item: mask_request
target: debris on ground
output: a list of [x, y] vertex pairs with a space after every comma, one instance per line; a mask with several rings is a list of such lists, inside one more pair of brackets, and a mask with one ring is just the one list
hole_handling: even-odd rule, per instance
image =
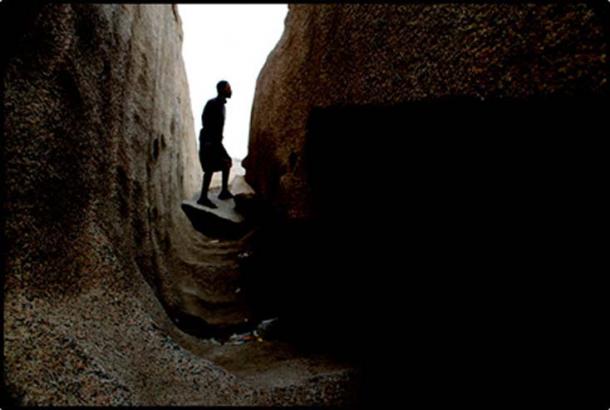
[[234, 345], [240, 345], [253, 340], [256, 339], [254, 338], [256, 337], [249, 333], [246, 333], [242, 334], [233, 334], [229, 339], [228, 343]]
[[264, 320], [252, 331], [239, 334], [233, 333], [224, 343], [214, 338], [209, 339], [212, 344], [219, 346], [224, 344], [235, 345], [241, 345], [246, 343], [255, 341], [260, 343], [272, 337], [277, 330], [278, 318], [273, 318], [271, 319]]
[[270, 319], [264, 320], [258, 325], [255, 331], [257, 336], [263, 338], [268, 338], [272, 336], [277, 330], [278, 326], [278, 318], [276, 317]]
[[245, 259], [249, 257], [250, 257], [250, 253], [248, 252], [242, 252], [237, 255], [238, 260], [239, 259]]

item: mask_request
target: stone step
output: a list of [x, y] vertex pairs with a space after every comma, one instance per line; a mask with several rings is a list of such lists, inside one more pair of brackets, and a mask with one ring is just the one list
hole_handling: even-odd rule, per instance
[[[211, 208], [197, 204], [196, 200], [200, 197], [200, 193], [190, 200], [182, 201], [181, 207], [189, 219], [194, 228], [208, 237], [221, 239], [234, 240], [238, 239], [247, 233], [250, 227], [242, 214], [235, 209], [235, 199], [230, 199], [224, 200], [218, 199], [218, 195], [220, 188], [209, 189], [208, 197], [218, 208]], [[242, 176], [235, 176], [230, 186], [230, 189], [234, 195], [247, 194], [251, 194], [255, 191], [247, 184]]]

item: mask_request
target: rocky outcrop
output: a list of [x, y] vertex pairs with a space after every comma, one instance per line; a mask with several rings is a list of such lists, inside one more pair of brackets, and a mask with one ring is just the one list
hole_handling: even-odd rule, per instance
[[188, 89], [181, 53], [182, 34], [179, 18], [173, 6], [107, 5], [37, 5], [32, 7], [13, 4], [3, 10], [3, 30], [11, 23], [15, 44], [3, 49], [3, 87], [6, 236], [6, 273], [4, 291], [4, 372], [7, 392], [21, 405], [104, 405], [245, 404], [253, 402], [255, 391], [238, 383], [233, 375], [181, 347], [176, 341], [189, 337], [175, 328], [164, 309], [184, 309], [184, 295], [179, 286], [183, 275], [210, 273], [205, 267], [189, 270], [190, 265], [200, 263], [190, 240], [200, 244], [206, 239], [192, 229], [179, 207], [181, 201], [194, 195], [201, 181]]
[[[365, 367], [365, 395], [372, 407], [384, 407], [385, 401], [422, 400], [415, 407], [443, 396], [466, 403], [512, 395], [497, 386], [514, 386], [512, 379], [501, 374], [515, 358], [517, 374], [527, 366], [533, 351], [516, 346], [546, 319], [562, 323], [563, 315], [548, 313], [544, 294], [556, 272], [566, 272], [565, 255], [570, 255], [570, 272], [582, 272], [579, 266], [599, 244], [592, 239], [605, 213], [598, 196], [603, 181], [605, 115], [609, 93], [608, 3], [514, 4], [290, 5], [283, 35], [258, 76], [252, 114], [248, 156], [243, 162], [248, 183], [284, 217], [259, 240], [251, 261], [257, 285], [264, 288], [266, 302], [274, 306], [280, 319], [296, 325], [297, 339], [337, 346], [340, 352], [354, 351]], [[587, 329], [598, 329], [601, 315], [587, 321]], [[468, 377], [463, 369], [472, 369], [481, 376]], [[594, 309], [585, 309], [578, 317], [588, 317]], [[409, 376], [383, 377], [392, 371]], [[586, 342], [600, 345], [592, 336]]]
[[[290, 5], [282, 38], [270, 55], [258, 78], [252, 115], [248, 156], [244, 162], [247, 180], [257, 192], [284, 210], [291, 217], [311, 217], [312, 186], [308, 178], [306, 144], [314, 110], [355, 106], [395, 107], [417, 101], [430, 101], [455, 96], [491, 99], [524, 99], [541, 96], [608, 92], [608, 44], [603, 11], [587, 3], [574, 4], [501, 4], [477, 5], [471, 4], [365, 5]], [[397, 143], [379, 134], [360, 142], [355, 137], [346, 137], [343, 163], [336, 157], [338, 171], [356, 169], [361, 174], [391, 162], [391, 154], [402, 152]], [[348, 155], [352, 145], [365, 144], [373, 149], [379, 144], [384, 144], [383, 158], [374, 164]], [[336, 134], [320, 144], [325, 148], [337, 138]], [[366, 112], [351, 116], [366, 123]], [[443, 122], [438, 111], [433, 123]], [[413, 137], [399, 137], [403, 141], [413, 141]], [[406, 128], [413, 136], [414, 124]]]
[[[4, 372], [7, 391], [19, 405], [289, 405], [352, 404], [356, 396], [353, 367], [295, 351], [294, 346], [263, 342], [220, 346], [185, 335], [170, 319], [200, 331], [203, 325], [235, 325], [245, 320], [238, 257], [245, 247], [243, 242], [210, 240], [193, 229], [179, 203], [196, 197], [200, 179], [186, 80], [180, 55], [181, 33], [179, 16], [173, 6], [107, 5], [50, 5], [21, 6], [12, 2], [2, 13], [2, 29], [16, 39], [2, 53], [5, 189]], [[239, 213], [255, 215], [268, 212], [246, 265], [246, 284], [260, 311], [275, 317], [300, 341], [332, 342], [336, 351], [362, 353], [359, 344], [366, 345], [367, 383], [391, 386], [370, 358], [378, 355], [387, 363], [395, 363], [393, 339], [381, 346], [375, 338], [406, 320], [390, 316], [410, 303], [408, 325], [431, 323], [424, 332], [412, 332], [409, 342], [418, 346], [440, 346], [432, 357], [441, 357], [451, 336], [469, 326], [463, 319], [478, 314], [475, 308], [460, 317], [459, 326], [446, 318], [457, 313], [458, 302], [438, 320], [425, 321], [419, 311], [436, 312], [456, 293], [457, 284], [477, 282], [475, 276], [457, 278], [460, 260], [476, 252], [484, 269], [499, 259], [491, 248], [471, 247], [464, 254], [422, 245], [438, 239], [462, 243], [474, 225], [464, 215], [450, 236], [438, 235], [438, 220], [456, 222], [442, 205], [457, 202], [455, 194], [427, 208], [427, 213], [412, 212], [420, 223], [401, 228], [404, 202], [388, 201], [372, 210], [364, 194], [345, 202], [355, 186], [336, 171], [330, 185], [320, 183], [332, 165], [338, 172], [357, 162], [363, 152], [379, 154], [373, 166], [385, 162], [384, 152], [365, 144], [342, 158], [332, 137], [371, 137], [369, 122], [386, 125], [375, 131], [385, 136], [408, 115], [414, 121], [435, 119], [428, 105], [399, 105], [446, 96], [529, 98], [541, 94], [605, 93], [607, 85], [606, 44], [599, 15], [589, 4], [572, 5], [415, 5], [393, 6], [355, 5], [291, 5], [284, 36], [270, 57], [258, 81], [246, 178], [263, 197], [244, 200]], [[441, 112], [444, 121], [430, 121], [438, 135], [457, 123], [463, 131], [471, 122], [460, 123], [460, 116], [469, 112], [450, 102]], [[577, 179], [582, 189], [599, 183], [599, 163], [582, 158], [589, 178]], [[408, 154], [420, 164], [451, 158], [451, 143], [437, 156]], [[311, 215], [316, 196], [322, 210], [318, 215], [335, 224], [300, 224]], [[376, 226], [385, 224], [404, 236], [402, 241], [386, 242]], [[539, 194], [550, 179], [539, 179], [528, 200]], [[486, 193], [485, 204], [508, 199]], [[428, 193], [445, 192], [445, 186], [431, 185]], [[492, 128], [500, 117], [492, 115], [484, 125]], [[420, 368], [435, 372], [427, 356]], [[398, 276], [409, 279], [408, 285], [394, 286]], [[396, 185], [410, 193], [413, 204], [413, 185]], [[456, 183], [464, 175], [444, 172]], [[368, 177], [361, 186], [372, 187], [376, 179]], [[435, 338], [439, 328], [453, 331]], [[472, 166], [471, 176], [486, 174]], [[407, 265], [408, 276], [395, 268]], [[6, 29], [10, 20], [18, 30]], [[423, 261], [424, 271], [413, 261]], [[419, 175], [413, 166], [408, 175]], [[483, 323], [497, 322], [497, 315]]]
[[[4, 79], [4, 133], [5, 137], [7, 274], [5, 284], [5, 367], [9, 391], [23, 404], [81, 405], [164, 404], [176, 402], [224, 402], [221, 391], [204, 393], [209, 370], [228, 381], [232, 378], [209, 363], [193, 362], [193, 356], [178, 347], [160, 328], [171, 325], [154, 293], [172, 303], [172, 284], [167, 280], [169, 267], [180, 244], [180, 236], [173, 234], [180, 224], [179, 202], [196, 191], [200, 179], [187, 83], [181, 57], [181, 24], [170, 6], [94, 5], [43, 5], [22, 25], [18, 46], [6, 60]], [[191, 361], [186, 372], [182, 366]]]

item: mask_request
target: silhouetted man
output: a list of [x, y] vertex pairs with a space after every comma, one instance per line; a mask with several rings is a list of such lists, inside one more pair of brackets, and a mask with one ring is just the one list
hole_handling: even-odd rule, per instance
[[228, 189], [229, 172], [232, 165], [232, 161], [222, 143], [223, 137], [223, 130], [225, 119], [225, 107], [226, 99], [232, 97], [232, 91], [229, 83], [225, 80], [218, 82], [216, 87], [218, 93], [217, 97], [209, 100], [205, 106], [202, 115], [202, 127], [199, 137], [200, 146], [199, 155], [200, 160], [204, 172], [201, 196], [196, 203], [212, 208], [216, 208], [216, 206], [207, 196], [208, 191], [212, 177], [214, 172], [222, 171], [222, 188], [218, 198], [223, 200], [232, 198], [233, 196]]

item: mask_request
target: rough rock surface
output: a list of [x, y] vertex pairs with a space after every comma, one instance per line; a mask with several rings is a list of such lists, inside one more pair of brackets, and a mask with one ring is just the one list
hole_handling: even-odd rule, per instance
[[[298, 323], [299, 339], [310, 338], [345, 351], [352, 349], [364, 362], [365, 395], [374, 408], [384, 407], [384, 401], [422, 398], [415, 407], [435, 406], [443, 395], [451, 405], [512, 395], [498, 386], [513, 386], [503, 369], [527, 367], [532, 354], [516, 340], [531, 340], [529, 330], [536, 328], [545, 311], [544, 288], [556, 280], [544, 275], [566, 270], [563, 255], [575, 255], [570, 272], [583, 272], [578, 266], [597, 245], [592, 239], [585, 246], [580, 239], [594, 237], [597, 224], [604, 216], [598, 189], [604, 185], [604, 133], [607, 108], [595, 103], [609, 96], [608, 3], [514, 4], [290, 5], [283, 35], [258, 76], [252, 113], [248, 157], [243, 161], [247, 183], [285, 217], [261, 240], [251, 262], [266, 266], [258, 269], [257, 285], [266, 280], [265, 300], [281, 306], [276, 314], [287, 323]], [[596, 334], [601, 316], [587, 322], [587, 331]], [[465, 374], [464, 368], [475, 369], [473, 377]], [[390, 367], [401, 376], [388, 377]], [[586, 343], [601, 344], [593, 336]], [[562, 323], [561, 313], [551, 319]]]
[[[248, 156], [244, 162], [247, 180], [257, 192], [294, 217], [310, 216], [310, 187], [306, 179], [305, 146], [308, 120], [314, 108], [372, 105], [385, 106], [450, 96], [470, 96], [478, 98], [524, 98], [543, 95], [570, 95], [585, 91], [596, 93], [608, 87], [608, 46], [602, 16], [590, 3], [572, 4], [507, 4], [327, 5], [290, 5], [283, 36], [268, 58], [258, 78], [252, 114]], [[366, 169], [360, 158], [346, 158], [345, 168]]]
[[[325, 400], [313, 392], [322, 386], [307, 387], [308, 377], [300, 385], [286, 384], [279, 389], [254, 387], [212, 362], [192, 353], [202, 342], [178, 330], [167, 315], [205, 300], [211, 308], [227, 294], [234, 295], [234, 285], [218, 277], [214, 258], [222, 260], [222, 269], [237, 265], [236, 253], [222, 243], [215, 244], [193, 229], [180, 208], [181, 200], [194, 197], [201, 181], [187, 82], [181, 56], [181, 24], [176, 9], [169, 5], [58, 5], [15, 6], [1, 17], [15, 21], [17, 43], [3, 52], [5, 201], [3, 207], [6, 212], [6, 274], [4, 286], [4, 372], [7, 392], [21, 405], [234, 405], [282, 403], [286, 398], [301, 405]], [[337, 404], [340, 392], [327, 400]]]

